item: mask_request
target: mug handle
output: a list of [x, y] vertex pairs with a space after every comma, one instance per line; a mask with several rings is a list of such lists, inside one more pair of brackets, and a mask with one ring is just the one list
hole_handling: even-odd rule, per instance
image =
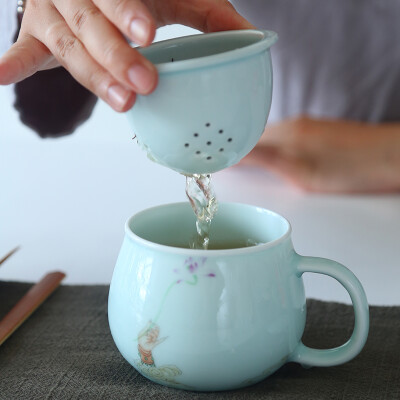
[[325, 367], [338, 365], [346, 362], [354, 358], [362, 349], [367, 339], [369, 328], [369, 309], [367, 299], [362, 285], [353, 273], [343, 265], [331, 260], [322, 258], [299, 256], [300, 260], [297, 267], [297, 273], [300, 278], [304, 272], [309, 272], [323, 274], [331, 277], [337, 280], [347, 291], [351, 298], [354, 310], [355, 316], [354, 330], [349, 340], [344, 344], [338, 347], [329, 349], [315, 349], [306, 346], [300, 341], [293, 353], [289, 356], [288, 361], [296, 362], [301, 364], [305, 367], [310, 366], [320, 366]]

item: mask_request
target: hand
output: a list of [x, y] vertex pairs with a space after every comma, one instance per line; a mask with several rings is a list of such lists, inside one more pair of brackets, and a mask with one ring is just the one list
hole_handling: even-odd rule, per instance
[[153, 91], [157, 83], [157, 72], [155, 67], [127, 43], [125, 36], [141, 46], [148, 46], [154, 39], [156, 27], [174, 23], [180, 23], [205, 32], [234, 29], [252, 28], [250, 24], [238, 14], [227, 0], [32, 0], [28, 0], [18, 40], [0, 60], [0, 84], [5, 85], [18, 82], [41, 70], [52, 68], [60, 65], [65, 67], [77, 81], [109, 104], [117, 111], [126, 111], [134, 104], [136, 92], [145, 95]]
[[274, 125], [268, 125], [260, 141], [250, 154], [241, 163], [264, 167], [280, 176], [286, 180], [306, 190], [317, 192], [344, 193], [387, 192], [400, 190], [400, 123], [372, 124], [338, 120], [319, 120], [306, 117], [293, 118]]

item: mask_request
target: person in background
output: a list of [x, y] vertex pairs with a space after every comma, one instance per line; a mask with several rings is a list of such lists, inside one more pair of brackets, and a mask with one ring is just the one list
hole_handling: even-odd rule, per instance
[[[220, 30], [252, 28], [251, 23], [258, 27], [278, 32], [280, 39], [272, 50], [274, 69], [274, 90], [270, 121], [259, 143], [241, 163], [265, 167], [296, 185], [311, 191], [332, 192], [387, 192], [400, 190], [400, 46], [398, 40], [400, 36], [400, 2], [396, 0], [338, 0], [334, 1], [305, 0], [232, 0], [239, 14], [225, 0], [158, 0], [81, 0], [73, 3], [60, 0], [28, 0], [18, 41], [0, 60], [0, 84], [20, 83], [16, 85], [17, 105], [24, 123], [34, 127], [42, 136], [55, 135], [56, 128], [43, 128], [43, 115], [33, 109], [31, 98], [26, 105], [21, 99], [43, 90], [43, 82], [51, 79], [33, 78], [57, 65], [63, 65], [74, 78], [89, 90], [83, 89], [78, 97], [89, 107], [78, 105], [74, 118], [80, 123], [89, 116], [94, 103], [92, 92], [107, 102], [117, 111], [125, 111], [133, 105], [136, 93], [147, 94], [154, 90], [157, 80], [155, 68], [126, 44], [125, 36], [142, 46], [152, 43], [156, 27], [172, 23], [180, 23], [208, 32]], [[74, 100], [73, 91], [62, 86], [65, 95], [57, 95], [61, 89], [56, 78], [47, 87], [61, 102]], [[42, 96], [39, 102], [45, 103], [40, 110], [60, 109], [59, 105], [47, 104], [51, 96]], [[62, 128], [71, 117], [58, 115], [54, 123]], [[26, 80], [39, 69], [43, 71]], [[81, 110], [86, 111], [76, 119]]]
[[309, 0], [232, 0], [236, 10], [258, 28], [276, 31], [279, 35], [279, 41], [271, 48], [274, 78], [274, 86], [271, 111], [268, 125], [260, 141], [253, 151], [243, 160], [242, 164], [266, 168], [286, 180], [308, 191], [335, 193], [400, 192], [400, 40], [400, 0], [337, 0], [333, 1]]

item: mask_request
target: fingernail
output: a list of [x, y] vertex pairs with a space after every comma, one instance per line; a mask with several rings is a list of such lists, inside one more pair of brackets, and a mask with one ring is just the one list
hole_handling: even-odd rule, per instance
[[112, 85], [108, 88], [107, 93], [108, 99], [113, 106], [118, 109], [122, 109], [125, 105], [131, 93], [121, 86], [114, 84], [116, 85]]
[[141, 45], [145, 45], [148, 39], [150, 28], [149, 24], [146, 20], [142, 19], [137, 19], [133, 20], [130, 26], [130, 30], [132, 35], [132, 38], [136, 44]]
[[135, 87], [139, 93], [146, 94], [150, 92], [153, 87], [154, 83], [154, 73], [146, 66], [142, 64], [138, 64], [131, 67], [128, 71], [128, 76], [130, 81]]

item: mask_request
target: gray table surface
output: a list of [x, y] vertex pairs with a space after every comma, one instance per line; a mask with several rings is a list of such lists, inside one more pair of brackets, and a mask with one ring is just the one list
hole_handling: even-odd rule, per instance
[[[400, 399], [400, 307], [370, 307], [371, 324], [370, 333], [366, 346], [359, 356], [347, 363], [338, 367], [304, 369], [299, 365], [292, 363], [285, 365], [273, 375], [259, 383], [244, 389], [226, 392], [205, 393], [182, 391], [154, 384], [137, 373], [122, 357], [115, 346], [110, 334], [107, 317], [108, 286], [61, 286], [0, 348], [0, 400], [29, 399], [233, 399], [353, 399]], [[308, 300], [308, 312], [304, 343], [320, 349], [340, 345], [350, 336], [354, 321], [352, 306], [342, 304]], [[0, 319], [30, 287], [28, 283], [0, 282]]]

